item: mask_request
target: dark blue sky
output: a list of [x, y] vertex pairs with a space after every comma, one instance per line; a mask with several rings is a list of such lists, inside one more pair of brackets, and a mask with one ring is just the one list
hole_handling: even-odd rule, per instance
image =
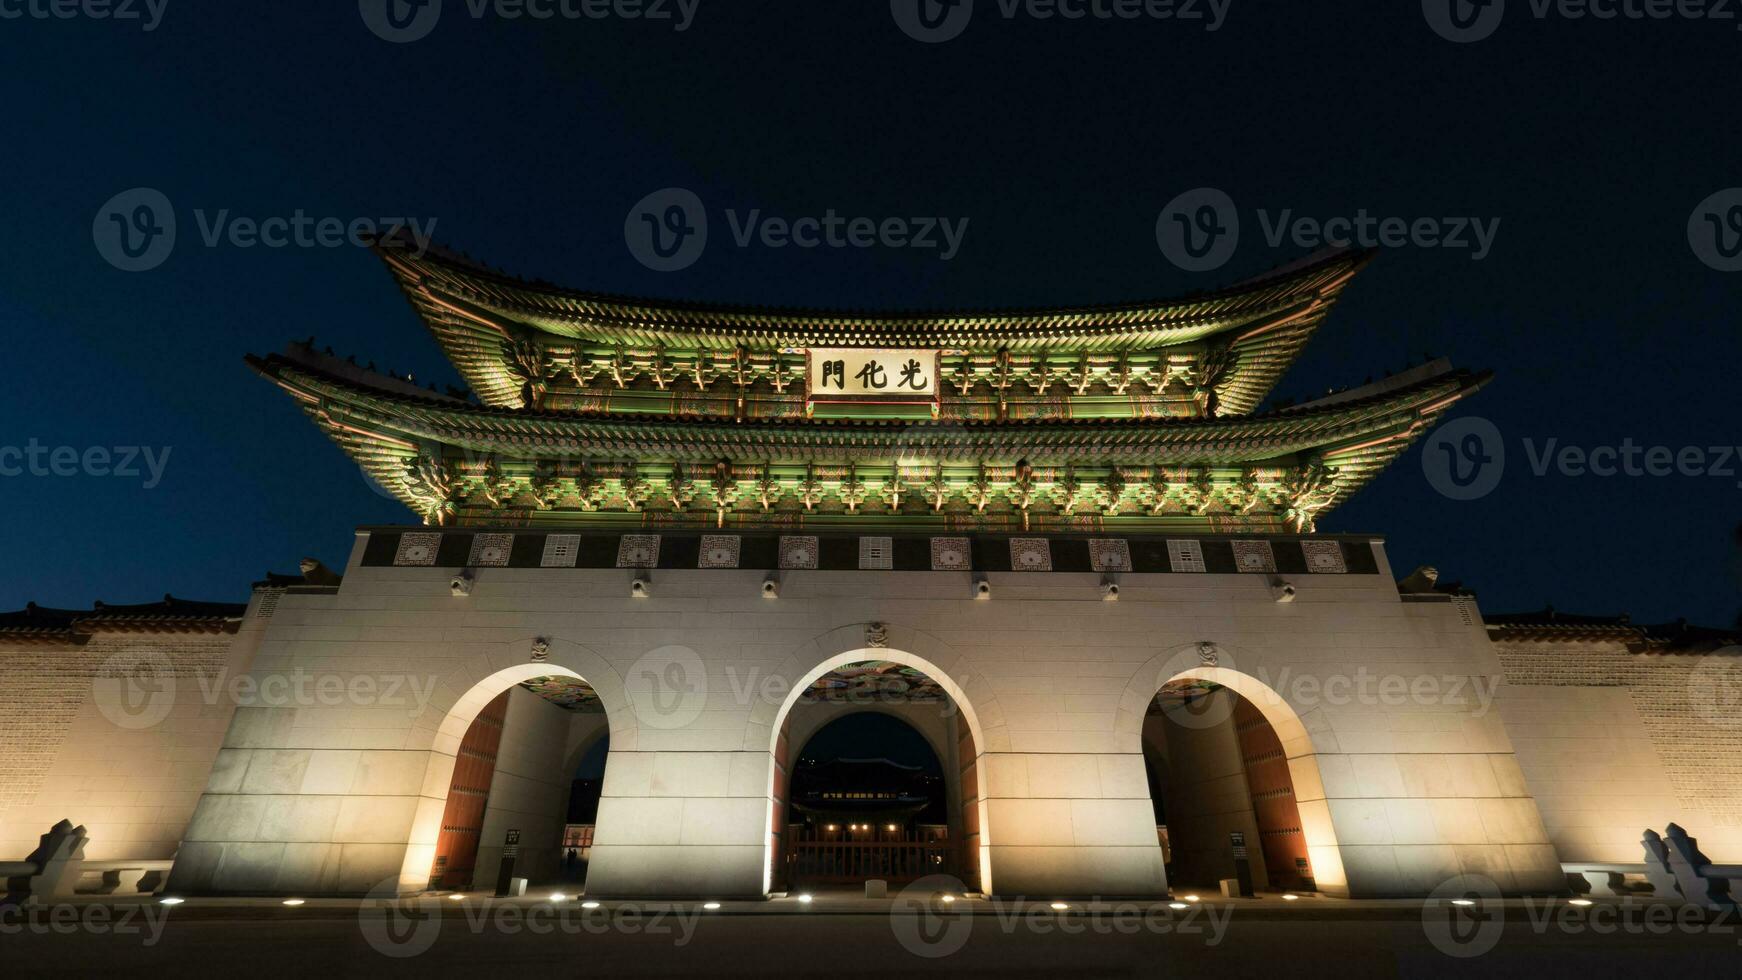
[[[1151, 298], [1221, 284], [1303, 254], [1265, 241], [1256, 213], [1500, 218], [1493, 252], [1391, 248], [1360, 277], [1277, 394], [1295, 398], [1403, 368], [1430, 351], [1498, 378], [1458, 412], [1491, 419], [1506, 439], [1508, 470], [1493, 494], [1467, 503], [1441, 497], [1423, 475], [1419, 446], [1321, 527], [1386, 534], [1399, 574], [1424, 561], [1478, 589], [1489, 612], [1538, 606], [1728, 624], [1741, 606], [1731, 531], [1742, 518], [1742, 476], [1534, 476], [1523, 444], [1736, 446], [1741, 274], [1713, 271], [1689, 248], [1688, 216], [1707, 195], [1742, 183], [1742, 142], [1732, 103], [1742, 36], [1732, 23], [1538, 20], [1517, 0], [1492, 38], [1457, 46], [1431, 32], [1418, 4], [1234, 2], [1215, 33], [1175, 21], [1005, 20], [988, 0], [959, 39], [925, 46], [899, 32], [885, 2], [703, 2], [687, 32], [641, 21], [476, 21], [454, 0], [427, 39], [391, 45], [365, 29], [357, 5], [171, 1], [156, 31], [108, 21], [0, 20], [1, 324], [0, 446], [171, 446], [161, 485], [119, 477], [0, 476], [0, 609], [179, 596], [238, 599], [265, 569], [290, 570], [305, 553], [342, 563], [354, 524], [408, 520], [241, 358], [305, 337], [426, 380], [458, 381], [377, 260], [356, 248], [206, 247], [194, 214], [434, 217], [437, 239], [503, 268], [591, 289], [677, 298], [873, 308], [1073, 304]], [[666, 275], [641, 267], [624, 247], [623, 218], [644, 194], [670, 185], [695, 190], [718, 220], [723, 211], [970, 218], [962, 252], [949, 263], [912, 250], [737, 249], [724, 226], [696, 266]], [[1156, 248], [1155, 217], [1175, 194], [1205, 185], [1228, 193], [1246, 225], [1235, 259], [1211, 274], [1179, 271]], [[169, 197], [181, 228], [174, 254], [151, 272], [118, 272], [93, 246], [92, 221], [113, 194], [143, 185]]]

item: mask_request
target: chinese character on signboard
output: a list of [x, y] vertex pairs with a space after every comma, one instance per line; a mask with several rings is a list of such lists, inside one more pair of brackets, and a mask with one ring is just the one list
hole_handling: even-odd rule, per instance
[[939, 352], [934, 350], [847, 349], [812, 349], [808, 352], [809, 390], [812, 400], [876, 400], [931, 401], [937, 399]]

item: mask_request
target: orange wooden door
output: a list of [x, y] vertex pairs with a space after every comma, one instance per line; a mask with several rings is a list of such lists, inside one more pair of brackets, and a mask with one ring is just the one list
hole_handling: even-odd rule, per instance
[[505, 691], [481, 710], [462, 740], [446, 801], [431, 879], [431, 887], [461, 889], [471, 887], [488, 796], [492, 781], [507, 711], [509, 692]]
[[1265, 867], [1271, 887], [1283, 889], [1308, 889], [1312, 887], [1310, 866], [1287, 760], [1278, 736], [1259, 710], [1245, 698], [1238, 698], [1234, 717], [1249, 790], [1256, 820]]

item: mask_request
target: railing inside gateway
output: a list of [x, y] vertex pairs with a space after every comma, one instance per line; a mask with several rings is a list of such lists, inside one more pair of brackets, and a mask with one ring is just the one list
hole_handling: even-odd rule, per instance
[[946, 840], [799, 840], [789, 843], [788, 864], [791, 880], [817, 882], [855, 882], [870, 878], [898, 880], [915, 879], [932, 874], [947, 873], [952, 870], [952, 844]]

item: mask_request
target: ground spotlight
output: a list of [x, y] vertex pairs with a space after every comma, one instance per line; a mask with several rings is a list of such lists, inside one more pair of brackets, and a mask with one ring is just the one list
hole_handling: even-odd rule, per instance
[[1582, 907], [1590, 906], [1594, 903], [1591, 900], [1583, 898], [1574, 898], [1569, 900], [1570, 905]]
[[1187, 909], [1191, 906], [1187, 902], [1179, 901], [1176, 901], [1168, 903], [1168, 908], [1176, 910], [1182, 910]]
[[719, 902], [705, 902], [702, 907], [705, 910], [718, 910], [721, 906]]
[[290, 898], [282, 901], [281, 904], [285, 906], [295, 907], [305, 904], [304, 900], [300, 898]]
[[590, 910], [599, 908], [601, 903], [594, 900], [591, 900], [581, 903], [581, 908]]
[[1281, 896], [1284, 901], [1294, 901], [1298, 900], [1300, 896], [1290, 893], [1286, 893]]
[[1067, 903], [1061, 902], [1051, 902], [1050, 906], [1053, 910], [1060, 911], [1067, 910], [1071, 907]]
[[809, 894], [799, 894], [796, 899], [799, 902], [803, 904], [810, 904], [813, 900], [813, 896]]
[[178, 897], [166, 897], [159, 900], [159, 904], [171, 906], [182, 904], [185, 900], [185, 899]]

